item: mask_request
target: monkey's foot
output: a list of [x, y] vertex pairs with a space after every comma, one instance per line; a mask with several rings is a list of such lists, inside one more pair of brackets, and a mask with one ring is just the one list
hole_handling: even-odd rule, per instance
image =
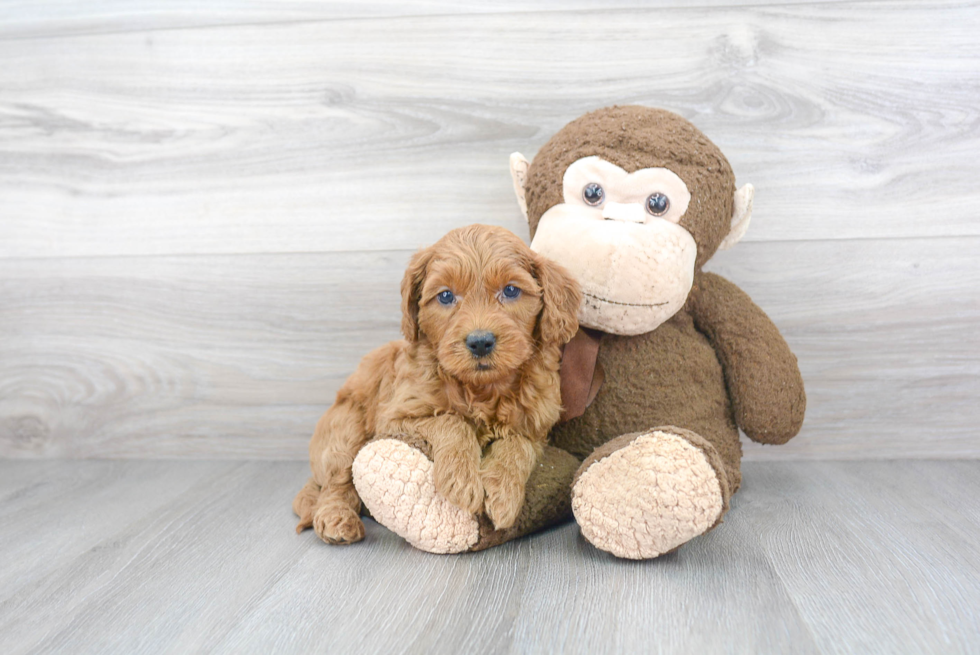
[[478, 520], [475, 516], [454, 505], [436, 491], [432, 462], [422, 451], [396, 439], [387, 438], [370, 442], [361, 449], [354, 461], [352, 469], [354, 484], [361, 499], [375, 520], [417, 548], [432, 553], [458, 553], [468, 550], [476, 544], [480, 536]]
[[619, 557], [633, 559], [653, 558], [673, 550], [717, 525], [727, 508], [728, 486], [719, 457], [711, 444], [695, 433], [673, 427], [663, 427], [644, 432], [618, 437], [596, 450], [581, 466], [572, 489], [572, 509], [584, 537], [598, 548]]

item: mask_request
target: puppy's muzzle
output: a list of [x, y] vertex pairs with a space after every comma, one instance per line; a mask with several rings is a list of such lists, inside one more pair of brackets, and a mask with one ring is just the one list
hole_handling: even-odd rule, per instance
[[493, 350], [496, 342], [495, 335], [488, 331], [474, 331], [467, 335], [465, 341], [467, 348], [475, 358], [480, 358], [488, 356]]

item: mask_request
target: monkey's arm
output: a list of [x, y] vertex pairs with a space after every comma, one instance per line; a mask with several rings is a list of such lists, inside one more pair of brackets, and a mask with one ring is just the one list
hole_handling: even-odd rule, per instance
[[806, 401], [802, 378], [795, 357], [776, 327], [765, 313], [736, 285], [715, 274], [701, 273], [695, 280], [688, 306], [697, 327], [712, 342], [722, 364], [737, 423], [750, 439], [765, 444], [783, 444], [798, 433], [803, 421]]

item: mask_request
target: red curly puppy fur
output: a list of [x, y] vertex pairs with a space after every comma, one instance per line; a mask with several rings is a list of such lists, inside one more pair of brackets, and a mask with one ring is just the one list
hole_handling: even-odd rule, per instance
[[293, 509], [300, 518], [297, 533], [310, 526], [328, 544], [349, 544], [364, 538], [360, 499], [352, 483], [351, 466], [361, 446], [376, 436], [413, 434], [431, 444], [436, 489], [452, 503], [475, 514], [483, 508], [498, 529], [512, 526], [524, 502], [525, 484], [560, 413], [559, 369], [562, 347], [575, 334], [581, 294], [578, 284], [563, 267], [531, 251], [517, 236], [502, 228], [474, 225], [457, 229], [413, 257], [401, 285], [404, 340], [392, 342], [369, 353], [338, 393], [334, 404], [318, 422], [310, 444], [312, 477], [294, 500]]

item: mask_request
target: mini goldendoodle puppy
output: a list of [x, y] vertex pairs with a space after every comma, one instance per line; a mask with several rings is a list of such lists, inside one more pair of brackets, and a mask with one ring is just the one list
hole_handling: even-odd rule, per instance
[[525, 484], [560, 413], [559, 370], [562, 348], [577, 332], [577, 313], [581, 298], [580, 287], [564, 268], [530, 250], [517, 236], [500, 227], [474, 225], [456, 229], [412, 258], [401, 285], [404, 340], [392, 342], [369, 353], [339, 391], [334, 404], [318, 422], [309, 448], [313, 476], [294, 499], [293, 508], [300, 519], [296, 532], [312, 526], [319, 537], [329, 544], [348, 544], [364, 539], [364, 526], [360, 518], [361, 501], [352, 482], [352, 463], [361, 447], [375, 436], [407, 434], [425, 439], [431, 446], [436, 490], [456, 506], [475, 514], [483, 508], [498, 529], [512, 526], [524, 502]]

